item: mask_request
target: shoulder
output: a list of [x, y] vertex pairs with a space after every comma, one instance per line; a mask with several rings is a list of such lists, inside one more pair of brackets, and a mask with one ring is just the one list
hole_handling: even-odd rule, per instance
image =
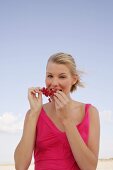
[[89, 115], [90, 123], [90, 127], [92, 127], [97, 128], [95, 127], [99, 128], [100, 124], [99, 112], [97, 108], [95, 106], [91, 105], [90, 104], [89, 111]]
[[90, 105], [89, 109], [90, 117], [93, 118], [99, 118], [99, 112], [97, 108], [95, 106], [91, 105]]
[[74, 107], [84, 107], [85, 105], [85, 103], [78, 101], [73, 100], [73, 103]]
[[89, 121], [90, 119], [89, 123], [90, 121], [89, 135], [88, 142], [88, 146], [93, 152], [96, 156], [97, 157], [98, 157], [99, 149], [100, 133], [100, 127], [99, 112], [98, 110], [95, 106], [91, 105], [90, 104], [89, 111]]

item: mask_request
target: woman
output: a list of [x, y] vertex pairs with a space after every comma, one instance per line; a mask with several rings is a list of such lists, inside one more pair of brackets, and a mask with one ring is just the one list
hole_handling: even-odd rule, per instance
[[[54, 95], [51, 95], [51, 102], [44, 104], [42, 102], [42, 91], [40, 88], [36, 87], [29, 88], [28, 93], [28, 97], [30, 105], [30, 109], [27, 113], [25, 119], [23, 133], [21, 140], [16, 148], [14, 156], [15, 160], [15, 164], [16, 170], [27, 170], [30, 164], [32, 157], [34, 151], [35, 170], [96, 170], [98, 160], [99, 146], [100, 129], [99, 124], [99, 115], [97, 110], [94, 106], [73, 100], [70, 95], [70, 93], [76, 90], [78, 86], [82, 86], [79, 75], [76, 69], [76, 65], [74, 59], [71, 55], [64, 53], [58, 53], [51, 56], [48, 60], [46, 71], [46, 78], [45, 80], [46, 86], [50, 91], [50, 89], [54, 90]], [[37, 94], [38, 92], [38, 98]]]

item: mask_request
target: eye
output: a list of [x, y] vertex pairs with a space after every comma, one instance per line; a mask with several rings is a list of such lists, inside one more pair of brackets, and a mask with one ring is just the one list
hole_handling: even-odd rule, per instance
[[52, 75], [48, 75], [47, 77], [52, 78], [53, 76]]
[[60, 76], [61, 80], [62, 79], [66, 78], [66, 76]]

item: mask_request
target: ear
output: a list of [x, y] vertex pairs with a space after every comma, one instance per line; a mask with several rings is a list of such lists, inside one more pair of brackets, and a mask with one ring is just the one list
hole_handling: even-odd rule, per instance
[[72, 81], [73, 85], [76, 84], [77, 80], [78, 82], [78, 75], [76, 73], [73, 77], [73, 83]]

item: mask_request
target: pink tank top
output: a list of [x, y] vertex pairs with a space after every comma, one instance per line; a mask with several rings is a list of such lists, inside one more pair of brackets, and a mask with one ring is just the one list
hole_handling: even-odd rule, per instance
[[[71, 149], [66, 136], [65, 132], [61, 132], [55, 125], [52, 121], [47, 115], [43, 108], [42, 109], [37, 123], [36, 132], [36, 137], [34, 153], [35, 166], [35, 170], [80, 170], [75, 160], [71, 151]], [[86, 104], [85, 107], [85, 115], [81, 123], [77, 125], [77, 128], [81, 136], [86, 144], [87, 144], [88, 139], [89, 123], [89, 114], [88, 109], [90, 105], [91, 104]]]

